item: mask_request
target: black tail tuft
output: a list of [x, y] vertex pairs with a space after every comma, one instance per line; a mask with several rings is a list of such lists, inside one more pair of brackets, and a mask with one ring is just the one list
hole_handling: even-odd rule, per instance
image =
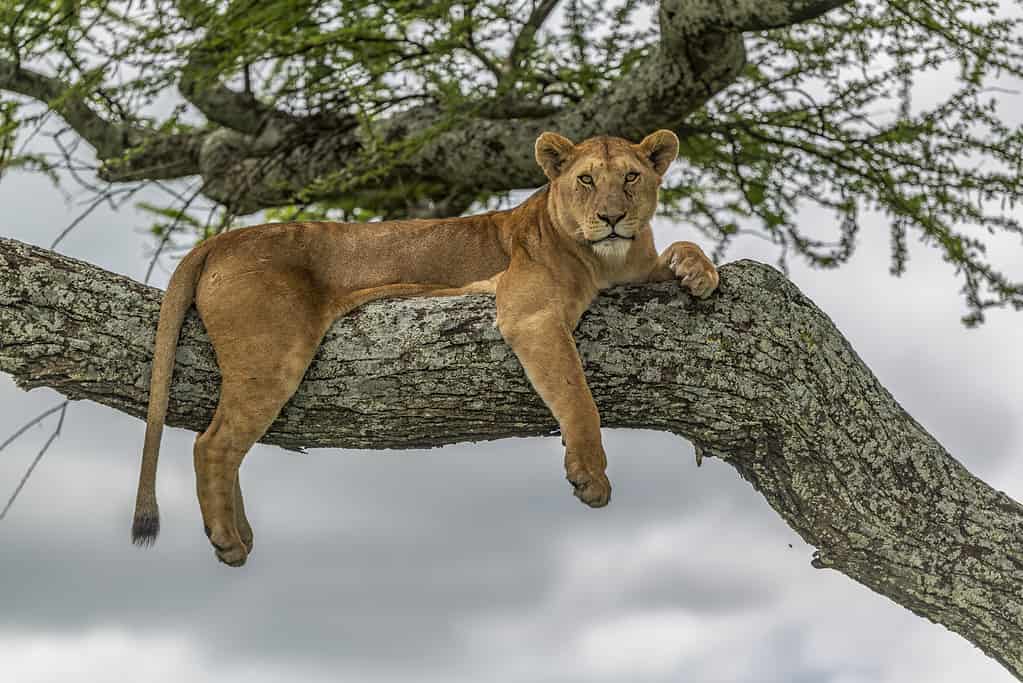
[[142, 547], [151, 547], [155, 542], [159, 532], [159, 518], [157, 514], [151, 515], [147, 514], [134, 517], [132, 529], [132, 543], [137, 546]]

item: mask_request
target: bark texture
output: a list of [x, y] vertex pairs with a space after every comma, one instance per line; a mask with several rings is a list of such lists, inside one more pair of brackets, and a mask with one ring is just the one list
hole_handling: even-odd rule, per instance
[[[721, 290], [707, 301], [693, 300], [672, 283], [614, 289], [602, 295], [583, 318], [575, 335], [605, 427], [655, 428], [679, 434], [696, 444], [698, 457], [716, 456], [734, 466], [802, 538], [816, 547], [814, 566], [835, 569], [917, 613], [962, 635], [1019, 677], [1023, 676], [1023, 506], [973, 476], [905, 412], [868, 369], [826, 315], [774, 268], [743, 260], [721, 267]], [[495, 328], [492, 298], [472, 296], [446, 299], [394, 300], [370, 304], [335, 323], [300, 388], [264, 440], [290, 448], [317, 447], [404, 448], [552, 433], [557, 428]], [[139, 417], [145, 415], [149, 367], [161, 292], [52, 252], [0, 238], [0, 367], [25, 388], [49, 385], [72, 399], [90, 399]], [[217, 400], [218, 374], [213, 351], [193, 310], [181, 334], [168, 424], [204, 430]]]

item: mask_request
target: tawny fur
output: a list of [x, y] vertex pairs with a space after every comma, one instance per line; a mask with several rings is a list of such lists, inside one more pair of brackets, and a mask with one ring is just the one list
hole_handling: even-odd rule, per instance
[[206, 532], [219, 560], [234, 567], [244, 564], [254, 541], [246, 516], [237, 471], [247, 451], [262, 437], [299, 384], [327, 329], [335, 319], [366, 302], [386, 297], [445, 296], [477, 292], [496, 293], [498, 328], [521, 362], [527, 376], [560, 425], [565, 447], [565, 469], [577, 497], [594, 508], [608, 504], [611, 491], [597, 413], [571, 333], [598, 290], [618, 284], [679, 279], [695, 296], [706, 297], [718, 286], [717, 271], [698, 246], [688, 242], [674, 242], [658, 257], [650, 226], [662, 177], [678, 152], [678, 140], [671, 131], [656, 131], [637, 145], [618, 138], [598, 137], [576, 144], [552, 132], [538, 137], [534, 155], [551, 182], [516, 208], [461, 218], [354, 224], [324, 222], [263, 225], [225, 233], [201, 243], [183, 259], [172, 277], [161, 308], [151, 380], [150, 401], [132, 538], [138, 545], [152, 544], [159, 529], [155, 489], [156, 464], [167, 405], [177, 340], [186, 311], [193, 301], [213, 343], [222, 377], [220, 400], [209, 428], [195, 440], [194, 457], [198, 496]]

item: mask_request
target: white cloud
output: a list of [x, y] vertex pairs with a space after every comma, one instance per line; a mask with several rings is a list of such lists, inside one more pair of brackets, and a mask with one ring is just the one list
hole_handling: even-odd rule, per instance
[[621, 680], [625, 678], [641, 678], [666, 675], [677, 669], [688, 657], [705, 652], [717, 638], [716, 625], [684, 611], [668, 611], [618, 615], [583, 627], [582, 631], [574, 638], [574, 646], [568, 654], [578, 665], [580, 672], [599, 679]]
[[157, 638], [144, 639], [133, 636], [117, 628], [100, 628], [73, 635], [4, 633], [0, 641], [0, 660], [3, 664], [4, 680], [20, 683], [61, 683], [73, 681], [102, 681], [106, 683], [179, 683], [184, 680], [195, 681], [205, 680], [201, 664], [195, 660], [193, 647], [186, 637], [167, 635]]

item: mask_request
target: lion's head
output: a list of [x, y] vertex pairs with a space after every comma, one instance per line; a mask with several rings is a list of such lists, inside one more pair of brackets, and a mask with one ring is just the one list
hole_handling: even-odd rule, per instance
[[670, 130], [660, 130], [651, 134], [637, 145], [621, 138], [601, 136], [588, 139], [578, 144], [554, 132], [545, 132], [538, 137], [535, 147], [535, 157], [550, 181], [551, 211], [558, 226], [580, 243], [589, 245], [597, 255], [607, 259], [621, 259], [626, 255], [637, 233], [650, 223], [656, 209], [658, 190], [665, 172], [678, 153], [679, 140]]

